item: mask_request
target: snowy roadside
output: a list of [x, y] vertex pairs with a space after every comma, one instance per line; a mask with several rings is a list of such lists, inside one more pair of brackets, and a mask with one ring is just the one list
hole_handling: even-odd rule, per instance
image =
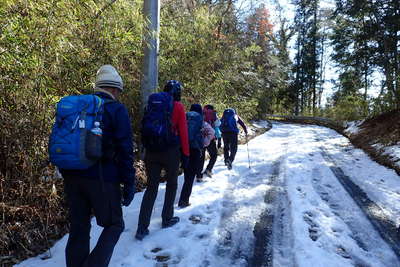
[[[175, 214], [181, 218], [181, 222], [169, 229], [161, 229], [161, 212], [166, 184], [161, 184], [150, 226], [150, 235], [142, 241], [136, 241], [133, 236], [136, 230], [138, 214], [143, 193], [138, 193], [130, 207], [124, 208], [125, 230], [116, 246], [110, 267], [185, 266], [306, 266], [400, 266], [398, 259], [340, 183], [330, 168], [330, 163], [324, 158], [322, 149], [328, 150], [346, 174], [366, 192], [371, 199], [385, 210], [393, 220], [400, 217], [399, 203], [400, 199], [400, 180], [396, 173], [371, 161], [365, 153], [352, 147], [348, 140], [334, 131], [323, 127], [274, 123], [274, 127], [269, 131], [251, 140], [248, 145], [250, 156], [250, 169], [246, 144], [239, 147], [232, 171], [227, 171], [220, 156], [215, 166], [213, 178], [207, 178], [205, 183], [195, 183], [192, 194], [190, 207], [175, 210]], [[67, 238], [67, 234], [51, 248], [49, 253], [25, 261], [16, 266], [25, 267], [38, 266], [55, 267], [64, 266], [64, 250]], [[101, 230], [93, 219], [91, 246], [96, 242]], [[178, 196], [183, 182], [182, 175], [179, 180]]]
[[352, 141], [356, 146], [360, 147], [369, 153], [378, 162], [386, 166], [388, 166], [396, 170], [399, 175], [400, 173], [400, 146], [398, 120], [400, 113], [395, 111], [382, 114], [377, 117], [364, 120], [348, 122], [344, 131], [344, 132]]

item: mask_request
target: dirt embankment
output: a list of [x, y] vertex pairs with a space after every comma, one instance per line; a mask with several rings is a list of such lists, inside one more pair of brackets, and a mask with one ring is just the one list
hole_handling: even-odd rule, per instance
[[[344, 131], [344, 135], [348, 136], [351, 141], [355, 146], [360, 148], [367, 152], [374, 160], [383, 165], [393, 169], [400, 175], [400, 158], [391, 153], [387, 152], [389, 147], [400, 147], [400, 110], [394, 110], [389, 112], [381, 114], [375, 117], [367, 119], [358, 126], [358, 130], [353, 133], [348, 131]], [[400, 148], [396, 149], [400, 151]]]

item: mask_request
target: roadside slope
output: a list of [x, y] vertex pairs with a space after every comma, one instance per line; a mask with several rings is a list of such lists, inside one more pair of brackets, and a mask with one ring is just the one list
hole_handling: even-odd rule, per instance
[[347, 128], [344, 132], [355, 146], [362, 149], [370, 155], [374, 160], [383, 165], [393, 169], [400, 175], [400, 110], [389, 111], [372, 118], [367, 119], [351, 129]]

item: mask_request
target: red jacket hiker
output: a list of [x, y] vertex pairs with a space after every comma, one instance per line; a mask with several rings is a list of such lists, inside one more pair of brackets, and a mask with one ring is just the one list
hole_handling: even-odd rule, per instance
[[187, 156], [189, 156], [189, 148], [188, 131], [186, 117], [185, 109], [182, 103], [178, 101], [174, 101], [174, 105], [172, 115], [172, 126], [174, 133], [176, 133], [180, 138], [181, 149], [183, 154]]

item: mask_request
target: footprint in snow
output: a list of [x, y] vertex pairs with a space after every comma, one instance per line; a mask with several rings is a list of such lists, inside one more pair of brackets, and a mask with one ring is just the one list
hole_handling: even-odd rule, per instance
[[303, 213], [303, 218], [305, 222], [309, 225], [308, 232], [309, 230], [309, 237], [314, 241], [318, 240], [321, 234], [319, 225], [313, 220], [315, 220], [314, 216], [315, 216], [313, 212], [309, 211], [307, 211]]
[[343, 257], [343, 258], [350, 259], [351, 257], [351, 255], [347, 252], [345, 248], [340, 245], [336, 248], [336, 253]]
[[201, 224], [208, 225], [211, 219], [207, 217], [203, 217], [202, 215], [196, 214], [198, 215], [194, 214], [190, 216], [189, 219], [192, 223], [193, 224]]
[[299, 193], [302, 198], [305, 198], [307, 194], [306, 193], [299, 185], [296, 189]]
[[149, 251], [145, 251], [144, 253], [144, 257], [148, 259], [151, 259], [155, 261], [155, 266], [168, 266], [171, 264], [178, 264], [181, 260], [178, 256], [174, 255], [171, 255], [171, 253], [167, 251], [165, 251], [161, 248], [159, 247], [155, 247]]
[[260, 172], [258, 171], [251, 171], [245, 175], [248, 177], [251, 178], [258, 178], [260, 176]]
[[196, 234], [196, 238], [200, 240], [205, 239], [210, 236], [210, 234], [206, 232], [202, 232], [204, 233], [200, 233]]

